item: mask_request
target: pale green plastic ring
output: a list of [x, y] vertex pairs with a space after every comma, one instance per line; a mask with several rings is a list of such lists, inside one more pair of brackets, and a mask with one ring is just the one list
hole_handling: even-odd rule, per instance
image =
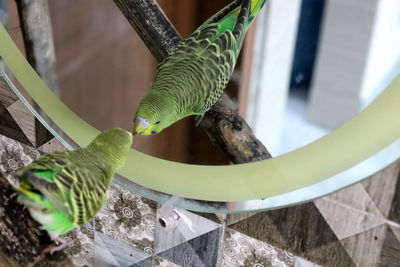
[[[390, 155], [375, 171], [399, 158], [400, 151], [395, 151], [399, 148], [400, 126], [400, 77], [398, 76], [384, 92], [371, 104], [356, 116], [331, 133], [304, 147], [283, 155], [263, 161], [238, 165], [220, 166], [203, 166], [178, 163], [155, 158], [133, 150], [129, 152], [126, 164], [119, 172], [120, 176], [116, 181], [129, 189], [131, 180], [136, 192], [157, 200], [165, 200], [166, 194], [177, 196], [182, 198], [178, 205], [186, 208], [211, 212], [235, 212], [249, 210], [270, 209], [302, 202], [327, 194], [359, 181], [372, 173], [364, 173], [362, 177], [350, 177], [346, 180], [333, 181], [339, 175], [350, 168], [372, 158], [377, 153]], [[15, 45], [2, 25], [0, 25], [0, 55], [26, 92], [50, 118], [65, 135], [80, 146], [86, 146], [99, 132], [76, 115], [61, 101], [54, 95], [28, 63]], [[10, 83], [14, 90], [35, 115], [47, 125], [46, 119], [42, 118], [18, 89]], [[50, 127], [49, 128], [61, 141], [71, 148], [72, 144]]]

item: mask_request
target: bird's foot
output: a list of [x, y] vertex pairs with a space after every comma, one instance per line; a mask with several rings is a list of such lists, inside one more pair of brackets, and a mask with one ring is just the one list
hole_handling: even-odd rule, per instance
[[50, 249], [49, 253], [52, 254], [57, 251], [59, 251], [66, 247], [66, 241], [63, 239], [57, 236], [52, 236], [50, 237], [53, 242], [55, 242], [55, 245]]
[[9, 204], [7, 203], [12, 202], [17, 201], [18, 197], [18, 193], [17, 192], [13, 192], [15, 193], [10, 194], [8, 199], [6, 200], [5, 204]]
[[[14, 192], [14, 193], [10, 195], [9, 200], [13, 201], [15, 200], [19, 202], [18, 199], [19, 194], [16, 192]], [[23, 205], [22, 209], [24, 212], [27, 208], [27, 206]]]
[[17, 192], [13, 192], [15, 193], [12, 193], [9, 197], [10, 200], [14, 200], [18, 197], [18, 193]]
[[196, 117], [195, 120], [195, 127], [198, 127], [204, 116], [204, 114], [201, 115]]
[[209, 108], [207, 109], [200, 115], [195, 118], [195, 126], [197, 127], [199, 125], [203, 118], [206, 112], [207, 112], [212, 108]]

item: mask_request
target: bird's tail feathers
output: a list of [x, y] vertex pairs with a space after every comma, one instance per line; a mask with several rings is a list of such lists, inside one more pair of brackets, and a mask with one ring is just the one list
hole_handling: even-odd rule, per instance
[[249, 18], [247, 24], [247, 28], [250, 26], [260, 11], [261, 11], [267, 0], [252, 0], [251, 6], [251, 10]]
[[58, 236], [66, 233], [73, 229], [75, 226], [71, 218], [61, 211], [57, 209], [49, 215], [51, 216], [51, 222], [42, 225], [41, 229], [43, 230], [47, 230], [52, 236]]
[[21, 180], [25, 179], [36, 188], [38, 188], [40, 190], [44, 189], [49, 190], [57, 190], [57, 187], [55, 183], [50, 179], [46, 177], [44, 176], [46, 175], [38, 176], [34, 171], [30, 170], [27, 170], [21, 174], [20, 177], [21, 177], [20, 180]]
[[[205, 26], [211, 23], [218, 23], [228, 25], [224, 28], [229, 28], [233, 29], [236, 19], [239, 15], [241, 7], [242, 0], [234, 0], [229, 4], [222, 9], [207, 20], [207, 21], [201, 25]], [[248, 28], [262, 9], [265, 4], [267, 0], [251, 0], [251, 7], [249, 17], [247, 23], [247, 28]], [[246, 2], [245, 0], [242, 2]]]
[[248, 20], [251, 13], [250, 14], [251, 6], [251, 0], [242, 0], [239, 13], [236, 19], [232, 32], [236, 39], [238, 44], [240, 44], [238, 48], [239, 51], [242, 43], [248, 26]]

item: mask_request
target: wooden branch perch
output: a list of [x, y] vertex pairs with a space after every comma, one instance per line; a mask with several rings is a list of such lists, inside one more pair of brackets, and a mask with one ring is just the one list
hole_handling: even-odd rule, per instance
[[[229, 157], [235, 164], [262, 160], [272, 157], [264, 145], [256, 138], [251, 129], [242, 117], [239, 115], [236, 103], [224, 93], [219, 100], [203, 118], [200, 125], [208, 134], [212, 140], [219, 144]], [[153, 0], [113, 0], [139, 35], [159, 62], [165, 58], [182, 39], [156, 2]], [[233, 8], [235, 5], [229, 5]]]

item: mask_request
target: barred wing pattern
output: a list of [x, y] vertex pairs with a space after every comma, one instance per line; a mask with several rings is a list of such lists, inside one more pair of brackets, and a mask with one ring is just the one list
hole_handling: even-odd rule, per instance
[[[158, 91], [171, 96], [175, 103], [177, 114], [192, 115], [200, 115], [207, 111], [220, 97], [233, 71], [244, 37], [250, 12], [251, 0], [244, 0], [234, 26], [229, 29], [224, 29], [224, 25], [218, 21], [214, 22], [222, 13], [217, 15], [201, 26], [187, 38], [179, 44], [175, 50], [160, 64], [155, 80], [152, 86], [152, 91]], [[154, 97], [160, 97], [156, 93]]]
[[[111, 171], [109, 165], [105, 160], [95, 153], [90, 153], [82, 149], [79, 149], [75, 151], [54, 153], [43, 156], [27, 166], [23, 171], [20, 179], [27, 179], [31, 184], [45, 195], [53, 204], [67, 215], [75, 225], [82, 225], [89, 221], [100, 209], [104, 202], [105, 198], [105, 194], [110, 181]], [[26, 175], [30, 173], [33, 174], [38, 171], [50, 171], [54, 172], [52, 179], [48, 179], [35, 175]], [[89, 157], [93, 164], [87, 165], [83, 165], [84, 159], [88, 159]]]

